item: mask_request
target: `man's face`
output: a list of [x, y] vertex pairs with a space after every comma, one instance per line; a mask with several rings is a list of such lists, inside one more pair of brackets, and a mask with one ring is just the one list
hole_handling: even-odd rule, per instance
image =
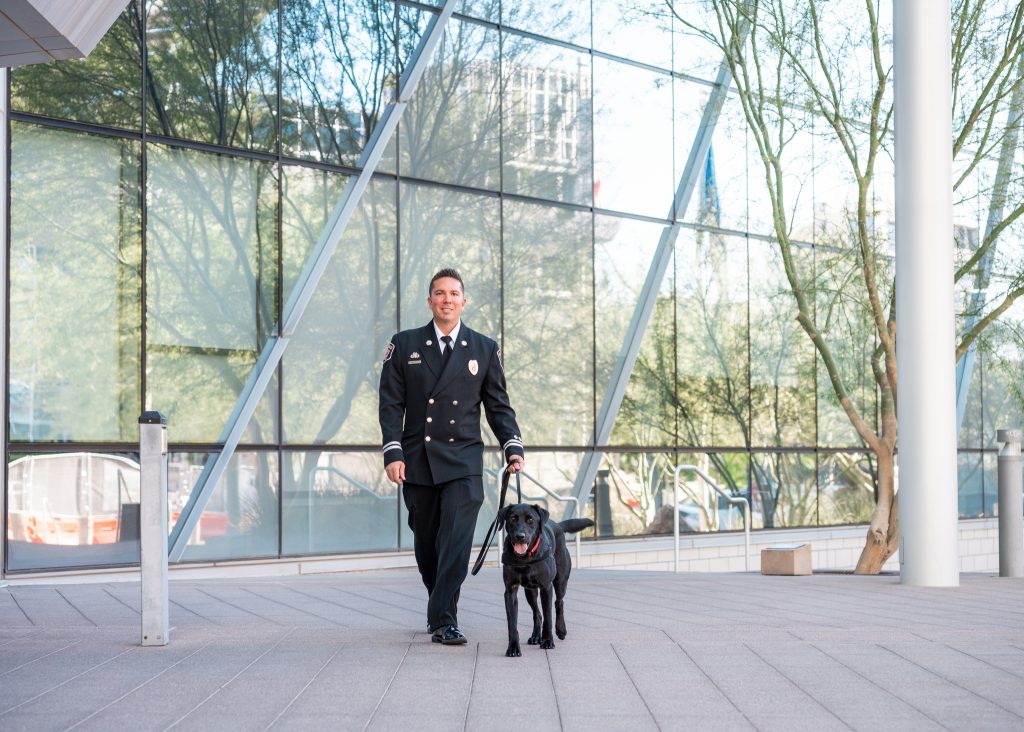
[[432, 311], [434, 320], [442, 331], [447, 332], [458, 323], [467, 300], [464, 296], [460, 282], [454, 278], [444, 277], [436, 280], [427, 301], [428, 305]]

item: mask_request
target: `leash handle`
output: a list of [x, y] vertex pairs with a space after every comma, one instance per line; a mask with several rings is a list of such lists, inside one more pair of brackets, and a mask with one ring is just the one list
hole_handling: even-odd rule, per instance
[[516, 481], [517, 499], [517, 503], [522, 503], [521, 481], [520, 476], [520, 472], [517, 471], [515, 474]]
[[[498, 503], [497, 513], [489, 528], [482, 546], [472, 569], [471, 574], [475, 576], [479, 572], [483, 565], [485, 558], [496, 535], [511, 475], [506, 468], [503, 472], [502, 481]], [[516, 476], [516, 484], [518, 497], [521, 504], [521, 492], [519, 475], [517, 471]]]

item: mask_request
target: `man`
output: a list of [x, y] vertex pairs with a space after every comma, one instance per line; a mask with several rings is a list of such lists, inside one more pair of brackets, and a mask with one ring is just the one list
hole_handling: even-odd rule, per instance
[[431, 280], [427, 302], [434, 318], [426, 326], [397, 333], [386, 348], [379, 391], [379, 420], [382, 428], [384, 464], [388, 479], [403, 486], [418, 569], [428, 593], [427, 619], [433, 642], [449, 645], [466, 644], [466, 638], [457, 625], [457, 603], [461, 584], [466, 578], [478, 511], [483, 501], [483, 445], [480, 429], [480, 404], [484, 407], [489, 426], [501, 443], [510, 473], [522, 471], [525, 459], [521, 434], [508, 398], [500, 351], [495, 341], [476, 332], [460, 321], [466, 300], [462, 278], [454, 269], [441, 269]]

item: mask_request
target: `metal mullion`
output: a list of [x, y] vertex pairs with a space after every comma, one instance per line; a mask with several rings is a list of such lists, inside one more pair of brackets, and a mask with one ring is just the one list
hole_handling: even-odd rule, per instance
[[287, 301], [277, 332], [263, 347], [259, 360], [246, 383], [218, 441], [223, 443], [223, 449], [208, 460], [171, 534], [169, 556], [172, 561], [180, 560], [188, 539], [252, 416], [305, 310], [349, 220], [360, 200], [410, 98], [428, 63], [453, 11], [453, 0], [446, 0], [439, 13], [433, 17], [399, 83], [397, 100], [387, 107], [374, 129], [360, 159], [361, 173], [348, 181], [337, 205]]

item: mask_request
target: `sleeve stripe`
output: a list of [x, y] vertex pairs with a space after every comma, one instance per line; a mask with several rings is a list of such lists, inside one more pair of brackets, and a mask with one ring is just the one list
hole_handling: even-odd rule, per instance
[[503, 451], [508, 449], [510, 447], [516, 447], [525, 448], [521, 440], [514, 438], [512, 438], [505, 443], [502, 447]]
[[394, 441], [385, 444], [382, 449], [383, 452], [386, 452], [392, 449], [401, 449], [401, 442]]

